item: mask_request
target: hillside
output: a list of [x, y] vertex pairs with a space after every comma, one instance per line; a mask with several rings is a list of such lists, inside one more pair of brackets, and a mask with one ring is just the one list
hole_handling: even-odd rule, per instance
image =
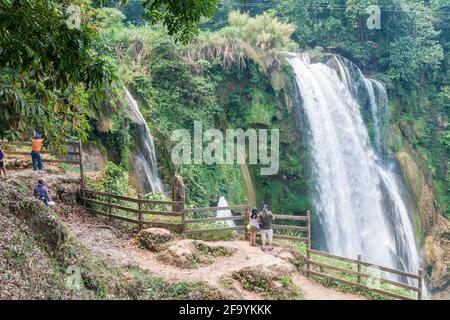
[[[307, 279], [297, 267], [302, 258], [300, 253], [295, 253], [295, 249], [279, 247], [270, 254], [261, 252], [259, 248], [251, 247], [243, 240], [211, 242], [183, 239], [178, 236], [164, 244], [165, 248], [159, 252], [151, 252], [140, 247], [135, 229], [86, 213], [82, 207], [57, 201], [57, 206], [50, 209], [45, 208], [41, 203], [29, 196], [32, 190], [28, 188], [36, 178], [29, 174], [24, 173], [0, 183], [1, 206], [0, 231], [1, 238], [0, 257], [1, 274], [0, 299], [221, 299], [225, 298], [234, 299], [363, 299], [357, 295], [342, 293], [322, 286]], [[64, 185], [64, 178], [48, 173], [45, 178]], [[161, 260], [161, 255], [169, 258]]]

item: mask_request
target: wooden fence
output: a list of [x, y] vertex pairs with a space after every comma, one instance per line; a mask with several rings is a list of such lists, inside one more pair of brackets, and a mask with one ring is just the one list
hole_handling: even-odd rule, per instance
[[[76, 151], [67, 152], [66, 154], [61, 154], [56, 152], [52, 150], [46, 150], [44, 149], [38, 153], [45, 155], [49, 155], [55, 157], [55, 159], [51, 159], [41, 158], [42, 163], [49, 163], [70, 164], [74, 165], [79, 166], [80, 170], [80, 177], [81, 175], [80, 183], [83, 188], [84, 184], [84, 174], [82, 156], [82, 146], [81, 142], [67, 142], [66, 145], [69, 146], [73, 146]], [[21, 147], [28, 147], [31, 149], [29, 151], [19, 150], [5, 150], [6, 156], [12, 155], [16, 155], [31, 156], [31, 150], [32, 142], [2, 141], [0, 140], [0, 145], [4, 146]], [[69, 159], [66, 158], [73, 158]]]
[[[298, 215], [275, 215], [275, 220], [273, 225], [274, 233], [274, 239], [278, 239], [305, 242], [309, 249], [311, 244], [310, 231], [310, 212], [307, 210], [306, 215], [302, 216]], [[295, 223], [303, 222], [305, 224], [303, 226], [287, 224], [279, 224], [279, 220], [286, 221], [295, 221]], [[289, 234], [282, 234], [287, 233]]]
[[[93, 214], [105, 216], [109, 218], [132, 223], [139, 225], [141, 228], [145, 226], [162, 227], [177, 230], [181, 230], [182, 211], [174, 211], [173, 209], [181, 206], [183, 202], [177, 201], [170, 201], [154, 200], [144, 199], [141, 195], [136, 198], [116, 195], [109, 193], [85, 189], [81, 189], [81, 199], [85, 206], [87, 211]], [[157, 206], [171, 206], [173, 210], [153, 210], [151, 208]], [[115, 213], [114, 211], [121, 211], [136, 216], [133, 218], [124, 216]], [[149, 216], [156, 217], [166, 217], [167, 220], [149, 220], [145, 218]], [[168, 222], [167, 218], [175, 218], [179, 217], [180, 222]]]
[[[307, 249], [307, 275], [311, 275], [329, 279], [338, 282], [357, 288], [363, 289], [383, 295], [403, 300], [416, 300], [411, 297], [381, 289], [378, 284], [387, 284], [394, 287], [406, 289], [417, 294], [417, 299], [422, 300], [422, 280], [423, 278], [421, 269], [419, 269], [418, 274], [414, 274], [373, 264], [362, 260], [361, 254], [357, 259], [352, 259], [339, 256], [315, 250]], [[355, 265], [354, 269], [345, 268], [325, 262], [319, 262], [312, 259], [313, 255], [326, 258], [332, 261], [338, 261]], [[412, 279], [417, 285], [412, 285], [392, 280], [387, 277], [385, 273], [391, 274], [403, 277], [406, 279]], [[356, 281], [344, 279], [338, 275], [334, 274], [325, 273], [324, 270], [329, 270], [350, 275], [356, 276]], [[373, 284], [364, 284], [362, 279], [368, 279], [376, 282]], [[322, 270], [317, 272], [317, 268]], [[315, 270], [313, 267], [317, 267]]]
[[[248, 205], [237, 205], [222, 207], [185, 208], [184, 197], [183, 195], [180, 201], [171, 201], [149, 200], [145, 199], [141, 196], [134, 198], [86, 189], [81, 189], [81, 199], [86, 208], [89, 212], [107, 217], [136, 224], [142, 227], [147, 226], [153, 226], [169, 228], [179, 231], [187, 235], [231, 231], [236, 231], [246, 233], [250, 209]], [[307, 226], [302, 226], [278, 224], [273, 225], [275, 239], [307, 242], [309, 248], [310, 236], [310, 219], [309, 213], [305, 216], [275, 215], [276, 221], [281, 220], [304, 221]], [[215, 213], [220, 210], [233, 210], [238, 212], [238, 214], [230, 217], [216, 217]], [[146, 205], [154, 206], [159, 205], [171, 205], [172, 211], [150, 210], [145, 208]], [[213, 212], [215, 217], [207, 217], [197, 218], [189, 217], [189, 214], [196, 213], [205, 213], [208, 212]], [[171, 222], [154, 220], [154, 216], [171, 217], [179, 217], [179, 221]], [[128, 217], [114, 213], [113, 210], [135, 215], [135, 217]], [[281, 234], [280, 231], [285, 232], [306, 233], [303, 235], [291, 235]], [[228, 221], [238, 222], [238, 225], [230, 226], [226, 224]], [[201, 224], [200, 228], [190, 228], [196, 224]], [[221, 225], [214, 225], [215, 222], [227, 222]], [[145, 216], [153, 216], [151, 220], [146, 220]], [[212, 227], [207, 227], [209, 223]]]
[[[184, 234], [190, 234], [209, 233], [213, 232], [234, 231], [245, 231], [245, 223], [247, 220], [249, 209], [248, 205], [235, 205], [237, 206], [217, 207], [195, 208], [184, 208], [183, 213], [183, 221], [182, 219], [183, 227], [182, 229]], [[220, 210], [239, 210], [243, 211], [243, 214], [239, 214], [235, 216], [227, 217], [219, 217], [197, 218], [186, 219], [187, 214], [193, 213], [216, 212]], [[211, 228], [206, 228], [192, 229], [188, 228], [193, 224], [204, 224], [218, 222], [228, 222], [230, 221], [242, 221], [242, 225], [234, 226], [228, 226], [224, 225]]]

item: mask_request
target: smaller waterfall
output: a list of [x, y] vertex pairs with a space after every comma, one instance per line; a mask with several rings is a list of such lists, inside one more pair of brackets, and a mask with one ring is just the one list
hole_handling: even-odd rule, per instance
[[379, 120], [378, 113], [378, 106], [375, 95], [373, 84], [373, 80], [363, 77], [363, 81], [365, 85], [368, 95], [373, 124], [374, 130], [374, 140], [375, 148], [377, 151], [381, 151], [381, 136]]
[[[231, 210], [217, 210], [216, 217], [218, 218], [227, 217], [231, 217], [233, 216], [231, 212]], [[217, 207], [228, 207], [228, 204], [224, 196], [221, 196], [218, 201]], [[226, 221], [229, 227], [234, 227], [235, 225], [234, 221], [230, 220], [228, 221]]]
[[146, 193], [151, 192], [163, 192], [164, 188], [158, 174], [157, 167], [156, 154], [152, 136], [148, 126], [140, 111], [137, 103], [129, 91], [125, 88], [125, 97], [128, 106], [127, 111], [129, 116], [137, 125], [137, 144], [139, 149], [138, 153], [133, 154], [133, 165], [142, 175], [143, 180], [142, 181], [143, 188]]

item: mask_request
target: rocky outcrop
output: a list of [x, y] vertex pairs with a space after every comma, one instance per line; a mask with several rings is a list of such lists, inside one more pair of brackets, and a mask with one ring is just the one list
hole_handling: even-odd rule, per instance
[[215, 261], [213, 259], [223, 256], [229, 256], [233, 254], [234, 250], [235, 249], [211, 243], [207, 243], [199, 241], [187, 240], [182, 240], [170, 246], [158, 256], [158, 259], [167, 264], [175, 266], [184, 269], [192, 269], [196, 268], [201, 264], [209, 264]]
[[80, 175], [75, 173], [63, 173], [49, 168], [43, 173], [37, 173], [30, 170], [19, 171], [13, 173], [12, 171], [8, 173], [8, 183], [15, 186], [20, 190], [26, 191], [28, 196], [32, 196], [33, 191], [39, 179], [43, 179], [49, 191], [50, 199], [56, 202], [63, 202], [69, 204], [76, 204], [78, 199], [80, 186]]
[[438, 216], [437, 222], [433, 227], [431, 232], [426, 236], [425, 241], [424, 253], [427, 264], [429, 285], [432, 290], [432, 293], [441, 292], [446, 292], [447, 298], [450, 297], [450, 225], [447, 219]]
[[433, 178], [426, 161], [426, 156], [421, 154], [419, 150], [415, 149], [415, 145], [418, 140], [418, 135], [417, 130], [412, 126], [401, 120], [398, 128], [403, 136], [402, 147], [395, 155], [398, 160], [407, 185], [415, 202], [417, 210], [417, 214], [414, 221], [417, 237], [421, 245], [423, 245], [427, 281], [431, 291], [437, 291], [448, 290], [450, 274], [448, 269], [449, 263], [450, 242], [448, 239], [450, 232], [448, 220], [443, 217], [443, 213], [436, 200]]
[[161, 228], [149, 228], [140, 231], [138, 235], [138, 240], [140, 245], [144, 248], [153, 252], [158, 252], [162, 251], [168, 242], [172, 240], [172, 236], [169, 230]]
[[65, 235], [65, 230], [62, 224], [59, 220], [51, 211], [44, 207], [41, 202], [30, 197], [10, 186], [2, 183], [0, 186], [0, 204], [3, 214], [7, 212], [14, 215], [19, 218], [25, 220], [34, 231], [37, 234], [44, 239], [49, 248], [53, 250], [64, 243]]
[[418, 211], [418, 220], [419, 224], [415, 226], [420, 228], [422, 234], [427, 231], [430, 230], [435, 223], [437, 218], [441, 213], [437, 206], [431, 177], [423, 162], [424, 162], [416, 152], [410, 148], [409, 144], [405, 144], [402, 150], [396, 153], [396, 158], [398, 159], [404, 178], [416, 204]]
[[96, 145], [92, 144], [87, 144], [83, 145], [83, 155], [82, 153], [84, 169], [87, 171], [99, 171], [106, 166], [106, 164], [108, 160], [107, 156], [105, 155], [101, 148]]
[[284, 300], [301, 298], [303, 294], [300, 288], [294, 285], [292, 281], [291, 276], [294, 271], [293, 267], [276, 265], [270, 266], [262, 266], [250, 267], [246, 267], [232, 274], [233, 278], [239, 282], [244, 289], [261, 294], [264, 297], [268, 299], [280, 299]]

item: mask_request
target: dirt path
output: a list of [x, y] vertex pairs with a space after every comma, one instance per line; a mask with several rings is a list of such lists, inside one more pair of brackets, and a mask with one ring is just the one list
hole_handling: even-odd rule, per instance
[[[269, 253], [262, 252], [259, 247], [252, 247], [245, 241], [222, 241], [214, 242], [214, 245], [223, 246], [234, 251], [230, 257], [222, 257], [215, 259], [213, 263], [200, 265], [195, 269], [184, 269], [163, 263], [157, 258], [157, 254], [140, 248], [136, 245], [132, 234], [116, 228], [108, 219], [93, 217], [81, 208], [74, 211], [73, 207], [61, 206], [56, 209], [66, 222], [74, 236], [89, 249], [93, 254], [100, 255], [122, 264], [135, 264], [150, 271], [155, 275], [170, 281], [205, 281], [214, 286], [222, 286], [224, 278], [229, 280], [233, 272], [238, 271], [246, 267], [256, 267], [260, 266], [284, 268], [293, 270], [292, 276], [293, 282], [301, 288], [304, 293], [304, 298], [308, 300], [356, 300], [365, 298], [358, 296], [340, 292], [322, 286], [308, 279], [296, 271], [292, 264], [285, 259], [286, 251], [280, 248], [275, 248], [273, 252]], [[259, 295], [242, 289], [235, 280], [233, 289], [244, 299], [262, 299]]]

